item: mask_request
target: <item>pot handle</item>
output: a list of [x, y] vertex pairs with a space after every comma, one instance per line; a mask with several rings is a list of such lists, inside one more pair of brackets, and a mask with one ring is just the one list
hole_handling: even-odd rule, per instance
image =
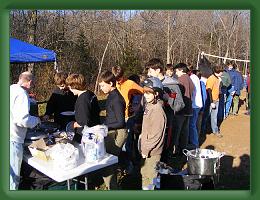
[[221, 152], [219, 156], [219, 159], [223, 157], [225, 154], [225, 152]]
[[188, 155], [186, 155], [190, 152], [188, 151], [190, 150], [184, 149], [182, 151], [184, 155], [188, 157]]

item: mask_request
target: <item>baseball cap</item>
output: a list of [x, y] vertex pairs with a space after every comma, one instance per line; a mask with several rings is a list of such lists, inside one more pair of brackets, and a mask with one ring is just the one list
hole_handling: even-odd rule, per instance
[[163, 89], [163, 87], [162, 83], [158, 78], [154, 77], [150, 77], [146, 79], [145, 79], [143, 83], [143, 85], [144, 87], [152, 89], [154, 91], [158, 91], [156, 92], [162, 93]]

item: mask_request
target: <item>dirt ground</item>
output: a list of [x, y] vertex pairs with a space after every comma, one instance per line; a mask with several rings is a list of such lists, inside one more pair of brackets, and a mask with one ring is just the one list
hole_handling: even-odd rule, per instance
[[243, 102], [239, 110], [238, 116], [230, 116], [226, 119], [225, 119], [221, 125], [220, 130], [224, 137], [220, 138], [216, 137], [212, 134], [208, 135], [205, 141], [200, 148], [205, 148], [211, 146], [216, 150], [220, 152], [225, 152], [225, 156], [221, 158], [220, 176], [220, 180], [217, 186], [220, 189], [250, 189], [250, 116], [244, 114], [246, 111], [246, 107], [243, 101], [245, 98], [245, 91], [242, 91], [240, 98], [240, 102]]

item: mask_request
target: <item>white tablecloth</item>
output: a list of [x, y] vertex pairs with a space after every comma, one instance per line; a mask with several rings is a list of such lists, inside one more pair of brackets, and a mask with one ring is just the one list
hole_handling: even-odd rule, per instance
[[61, 182], [78, 177], [78, 176], [86, 174], [97, 170], [114, 164], [118, 162], [118, 157], [110, 154], [106, 154], [106, 155], [103, 159], [98, 162], [94, 163], [87, 163], [82, 159], [77, 167], [70, 170], [66, 170], [58, 169], [55, 168], [52, 160], [46, 161], [41, 160], [31, 156], [29, 152], [28, 153], [24, 152], [24, 161], [28, 163], [28, 164], [42, 173], [46, 175], [57, 182]]

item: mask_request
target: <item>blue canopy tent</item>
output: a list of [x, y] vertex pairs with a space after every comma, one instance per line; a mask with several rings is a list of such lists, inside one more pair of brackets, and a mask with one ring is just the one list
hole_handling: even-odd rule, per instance
[[22, 41], [17, 39], [11, 38], [10, 39], [10, 63], [26, 63], [45, 62], [55, 62], [55, 69], [56, 67], [56, 54], [54, 51], [42, 48], [36, 46]]

